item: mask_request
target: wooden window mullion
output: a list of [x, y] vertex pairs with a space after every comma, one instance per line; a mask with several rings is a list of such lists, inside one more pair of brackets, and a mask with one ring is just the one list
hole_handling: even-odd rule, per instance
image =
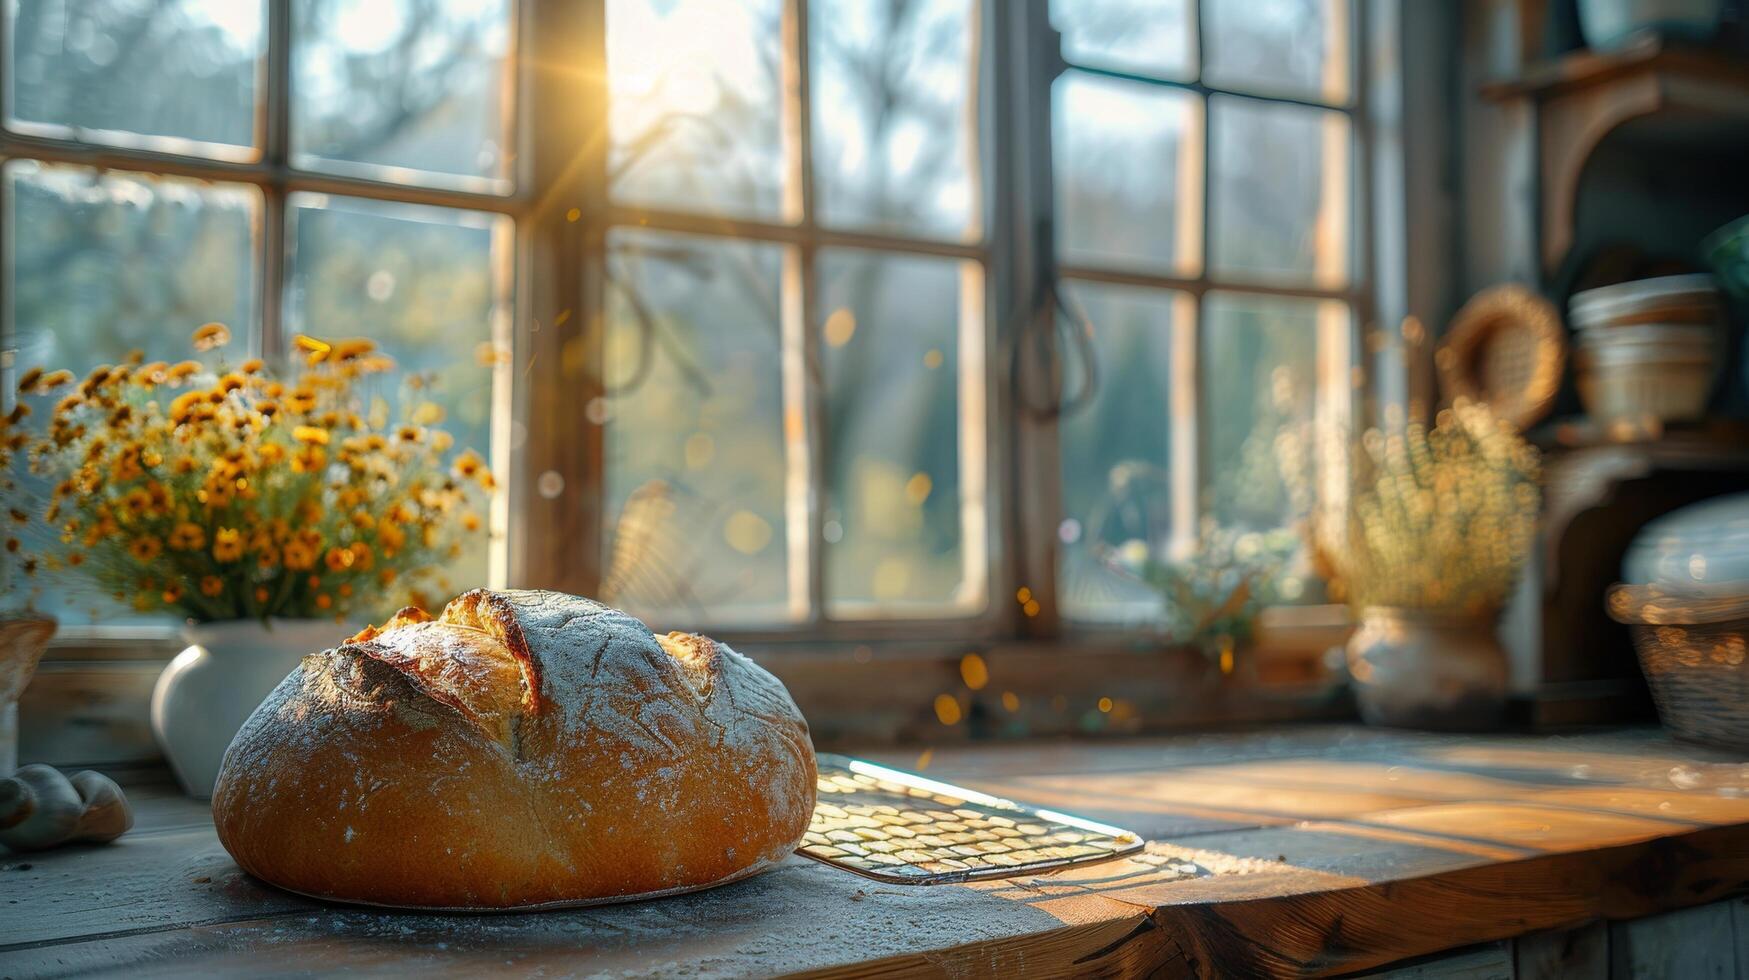
[[525, 97], [519, 101], [519, 139], [525, 155], [518, 189], [528, 203], [518, 216], [513, 364], [513, 415], [525, 425], [525, 439], [508, 449], [512, 477], [508, 507], [518, 516], [510, 528], [509, 580], [514, 584], [594, 595], [603, 573], [605, 430], [589, 418], [590, 407], [604, 397], [602, 377], [605, 306], [607, 139], [605, 0], [523, 0], [520, 45]]
[[800, 235], [785, 248], [782, 281], [782, 370], [785, 455], [785, 507], [791, 616], [812, 625], [825, 618], [824, 545], [823, 526], [827, 484], [826, 406], [818, 324], [817, 252], [818, 246], [812, 142], [809, 0], [785, 0], [782, 15], [782, 112], [784, 143], [784, 220], [800, 230]]
[[[1058, 36], [1049, 21], [1048, 0], [1027, 0], [1021, 3], [989, 5], [997, 26], [1003, 70], [997, 82], [997, 200], [992, 228], [994, 278], [998, 285], [997, 330], [992, 356], [1000, 380], [998, 417], [1010, 420], [1005, 441], [1013, 453], [1003, 473], [1008, 507], [1004, 524], [1010, 545], [1009, 580], [994, 582], [990, 601], [1017, 635], [1032, 638], [1051, 638], [1059, 632], [1059, 597], [1057, 593], [1058, 526], [1062, 518], [1058, 419], [1038, 407], [1059, 393], [1038, 389], [1050, 383], [1055, 366], [1038, 362], [1035, 340], [1041, 330], [1055, 333], [1055, 215], [1052, 149], [1052, 87], [1062, 70]], [[1036, 615], [1026, 616], [1015, 597], [1020, 589], [1037, 601]]]
[[269, 0], [266, 29], [267, 53], [258, 122], [260, 161], [271, 177], [260, 185], [263, 204], [258, 283], [260, 328], [258, 344], [262, 356], [275, 356], [286, 351], [283, 318], [287, 255], [288, 251], [286, 203], [288, 194], [283, 175], [289, 167], [292, 23], [291, 0]]

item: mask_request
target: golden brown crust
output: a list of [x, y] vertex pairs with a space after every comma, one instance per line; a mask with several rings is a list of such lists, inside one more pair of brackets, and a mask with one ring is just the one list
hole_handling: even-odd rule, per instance
[[369, 642], [346, 645], [343, 649], [360, 653], [397, 669], [423, 694], [452, 708], [498, 741], [506, 741], [519, 718], [533, 707], [532, 686], [525, 663], [515, 658], [503, 644], [481, 630], [425, 621], [384, 632]]
[[213, 799], [220, 840], [248, 872], [293, 891], [340, 900], [407, 907], [493, 909], [592, 902], [697, 888], [744, 876], [787, 856], [804, 832], [813, 807], [814, 761], [805, 723], [777, 680], [734, 652], [705, 638], [674, 634], [657, 639], [638, 621], [587, 600], [556, 594], [475, 592], [459, 598], [434, 622], [409, 618], [304, 661], [256, 711], [228, 752]]

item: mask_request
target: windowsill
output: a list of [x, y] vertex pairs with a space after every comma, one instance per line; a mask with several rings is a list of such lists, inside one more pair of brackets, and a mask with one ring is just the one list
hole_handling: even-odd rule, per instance
[[[140, 824], [113, 846], [48, 852], [9, 866], [8, 879], [33, 900], [0, 922], [0, 944], [23, 975], [75, 961], [101, 973], [175, 961], [181, 973], [246, 972], [292, 957], [331, 973], [364, 967], [446, 975], [512, 959], [519, 972], [785, 974], [802, 970], [889, 974], [1040, 975], [1271, 975], [1343, 973], [1599, 919], [1631, 919], [1721, 899], [1749, 884], [1741, 857], [1749, 847], [1749, 783], [1736, 756], [1674, 742], [1657, 729], [1626, 729], [1566, 737], [1444, 736], [1341, 726], [1302, 726], [1213, 735], [940, 748], [927, 768], [931, 777], [1134, 829], [1149, 842], [1137, 858], [1005, 881], [920, 888], [876, 884], [797, 857], [742, 885], [654, 902], [482, 919], [336, 908], [271, 889], [245, 876], [218, 845], [205, 806], [147, 785], [130, 788]], [[913, 767], [909, 751], [871, 755]]]
[[[1343, 679], [1327, 655], [1347, 637], [1347, 620], [1338, 607], [1294, 607], [1266, 612], [1252, 644], [1236, 651], [1227, 674], [1212, 656], [1135, 631], [1090, 630], [1059, 640], [944, 640], [920, 631], [909, 638], [732, 643], [785, 681], [822, 747], [911, 743], [930, 745], [982, 740], [1073, 735], [1122, 736], [1252, 723], [1348, 719], [1353, 715]], [[149, 703], [156, 676], [184, 645], [177, 627], [143, 625], [70, 627], [57, 635], [20, 703], [21, 755], [33, 761], [99, 767], [151, 765], [159, 758], [149, 727]], [[974, 652], [983, 663], [984, 683], [973, 689], [978, 676], [963, 660]], [[955, 703], [951, 709], [938, 702], [944, 695]]]
[[182, 644], [181, 628], [176, 624], [142, 624], [125, 625], [60, 625], [50, 641], [46, 659], [60, 659], [103, 651], [129, 658], [155, 658], [167, 650], [172, 656]]
[[[181, 643], [181, 624], [167, 621], [162, 623], [137, 623], [121, 625], [62, 624], [50, 642], [51, 651], [89, 647], [151, 647]], [[1349, 620], [1345, 608], [1337, 604], [1272, 606], [1261, 611], [1258, 622], [1258, 645], [1302, 644], [1305, 637], [1346, 629]], [[929, 642], [888, 635], [837, 637], [795, 631], [771, 632], [736, 624], [702, 631], [728, 642], [773, 647], [803, 647], [872, 645], [900, 647]], [[1072, 623], [1064, 627], [1069, 641], [1058, 644], [1071, 651], [1089, 642], [1134, 648], [1158, 648], [1162, 642], [1143, 625]], [[929, 627], [942, 625], [937, 621], [868, 620], [903, 627], [918, 634], [932, 634]], [[1016, 641], [973, 640], [964, 642], [1012, 643]]]

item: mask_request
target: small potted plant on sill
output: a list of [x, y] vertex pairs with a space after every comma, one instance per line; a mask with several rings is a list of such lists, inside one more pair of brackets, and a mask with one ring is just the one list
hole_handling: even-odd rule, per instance
[[1233, 674], [1238, 666], [1238, 651], [1251, 641], [1258, 615], [1265, 606], [1283, 600], [1278, 587], [1284, 569], [1302, 545], [1294, 530], [1252, 531], [1218, 526], [1213, 520], [1205, 520], [1196, 548], [1184, 557], [1161, 555], [1138, 539], [1112, 550], [1105, 560], [1116, 569], [1143, 584], [1161, 597], [1166, 640], [1194, 648], [1210, 660], [1212, 678]]
[[[247, 715], [305, 654], [335, 645], [352, 631], [339, 624], [409, 603], [427, 605], [422, 589], [448, 588], [439, 566], [460, 553], [461, 538], [481, 529], [476, 503], [493, 488], [492, 474], [472, 450], [455, 454], [435, 403], [407, 398], [397, 421], [385, 399], [369, 393], [395, 365], [367, 340], [324, 341], [298, 336], [298, 369], [283, 381], [271, 376], [258, 358], [231, 365], [222, 356], [230, 334], [221, 324], [206, 324], [192, 335], [199, 360], [146, 363], [138, 352], [118, 366], [99, 366], [76, 385], [71, 372], [32, 370], [21, 379], [21, 393], [51, 403], [44, 432], [29, 443], [30, 473], [47, 488], [35, 572], [97, 589], [143, 613], [168, 612], [186, 621], [187, 648], [170, 663], [153, 691], [153, 732], [187, 793], [209, 796], [222, 755]], [[424, 378], [405, 379], [409, 392], [423, 390]]]
[[1388, 432], [1368, 430], [1355, 466], [1351, 495], [1340, 529], [1316, 525], [1320, 564], [1331, 574], [1331, 593], [1349, 603], [1358, 626], [1347, 644], [1346, 658], [1361, 714], [1368, 723], [1415, 728], [1478, 730], [1496, 727], [1504, 721], [1508, 663], [1496, 635], [1498, 617], [1516, 581], [1534, 537], [1539, 498], [1539, 457], [1512, 427], [1480, 405], [1461, 401], [1439, 414], [1432, 429], [1414, 421]]

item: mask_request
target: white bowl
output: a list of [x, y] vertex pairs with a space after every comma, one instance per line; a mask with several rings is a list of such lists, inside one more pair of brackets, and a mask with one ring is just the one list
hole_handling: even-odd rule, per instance
[[1577, 328], [1600, 327], [1653, 322], [1698, 324], [1715, 323], [1720, 317], [1719, 295], [1716, 282], [1711, 274], [1690, 274], [1632, 281], [1594, 288], [1575, 293], [1569, 301], [1570, 318]]

